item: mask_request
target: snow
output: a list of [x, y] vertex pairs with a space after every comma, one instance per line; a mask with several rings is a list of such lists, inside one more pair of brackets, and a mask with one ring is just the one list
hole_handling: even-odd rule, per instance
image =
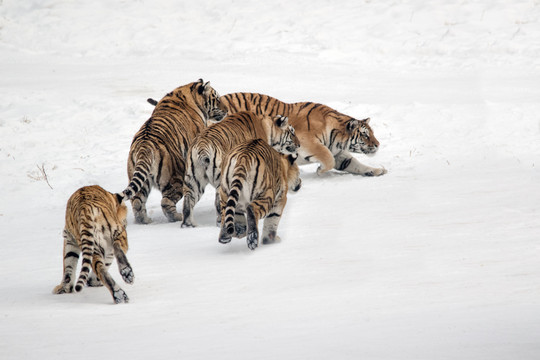
[[[5, 0], [0, 3], [0, 233], [2, 248], [0, 292], [0, 358], [7, 359], [126, 357], [134, 359], [163, 358], [212, 359], [540, 359], [540, 117], [540, 3], [536, 1], [343, 1], [308, 0], [293, 1], [117, 1]], [[195, 209], [196, 229], [181, 229], [179, 223], [168, 223], [160, 210], [158, 190], [153, 192], [148, 203], [153, 225], [134, 225], [130, 208], [128, 232], [135, 284], [123, 284], [114, 264], [110, 272], [131, 298], [128, 305], [115, 305], [105, 288], [86, 288], [79, 294], [51, 295], [62, 276], [62, 233], [66, 200], [79, 187], [96, 183], [113, 192], [127, 186], [126, 161], [132, 137], [153, 110], [146, 100], [203, 77], [221, 93], [248, 91], [267, 93], [285, 101], [317, 101], [359, 118], [369, 117], [381, 147], [374, 157], [357, 156], [360, 162], [389, 169], [383, 177], [367, 178], [336, 172], [317, 177], [314, 164], [301, 167], [303, 189], [289, 198], [278, 232], [283, 242], [249, 251], [243, 239], [222, 246], [217, 240], [219, 229], [214, 226], [213, 189], [209, 188]]]

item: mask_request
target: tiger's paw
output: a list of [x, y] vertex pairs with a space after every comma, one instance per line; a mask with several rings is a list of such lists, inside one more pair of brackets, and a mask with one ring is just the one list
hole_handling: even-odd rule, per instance
[[263, 238], [262, 243], [264, 244], [268, 244], [277, 243], [281, 241], [280, 237], [276, 235], [276, 231], [275, 230], [271, 230], [267, 232], [269, 233], [264, 234], [263, 232]]
[[188, 221], [183, 221], [181, 225], [181, 228], [192, 228], [196, 227], [196, 224], [191, 221], [187, 220]]
[[134, 274], [131, 267], [127, 266], [120, 270], [120, 273], [123, 279], [126, 283], [131, 284], [134, 282]]
[[169, 221], [170, 222], [174, 222], [183, 221], [183, 215], [179, 213], [175, 213], [171, 214], [166, 214]]
[[269, 235], [270, 236], [264, 237], [263, 238], [262, 243], [266, 245], [268, 244], [279, 243], [281, 242], [281, 238], [278, 236], [274, 235], [273, 237]]
[[316, 173], [320, 176], [323, 175], [329, 171], [331, 169], [322, 168], [324, 167], [320, 166], [317, 169]]
[[90, 277], [87, 282], [87, 286], [92, 287], [99, 287], [103, 286], [103, 283], [92, 273]]
[[61, 294], [72, 293], [73, 291], [73, 286], [68, 284], [59, 284], [61, 285], [57, 285], [53, 290], [53, 294]]
[[253, 231], [247, 234], [247, 245], [250, 250], [255, 250], [258, 246], [258, 233], [257, 231]]
[[235, 222], [235, 229], [236, 237], [241, 238], [245, 237], [246, 235], [247, 225], [245, 224]]
[[220, 243], [225, 244], [229, 243], [232, 239], [232, 236], [225, 231], [225, 229], [222, 229], [221, 231], [218, 239]]
[[142, 216], [137, 216], [136, 214], [135, 221], [136, 223], [141, 224], [148, 224], [152, 223], [153, 220], [147, 216], [146, 215]]
[[367, 177], [375, 176], [379, 176], [383, 175], [387, 173], [387, 171], [384, 167], [382, 168], [373, 168], [366, 172], [361, 175], [365, 176], [369, 176]]
[[129, 301], [129, 299], [127, 295], [123, 290], [119, 288], [119, 289], [114, 291], [113, 293], [113, 297], [115, 304], [124, 303], [128, 303]]

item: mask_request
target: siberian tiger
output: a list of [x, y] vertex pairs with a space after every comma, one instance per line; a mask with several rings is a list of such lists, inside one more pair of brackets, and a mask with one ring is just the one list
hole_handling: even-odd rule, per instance
[[253, 251], [258, 246], [259, 240], [258, 223], [259, 219], [265, 218], [263, 228], [262, 240], [263, 244], [267, 243], [278, 242], [279, 238], [276, 233], [281, 216], [287, 200], [288, 187], [296, 188], [300, 186], [299, 171], [293, 156], [278, 153], [262, 139], [257, 139], [240, 144], [233, 148], [222, 163], [222, 175], [219, 190], [222, 224], [218, 242], [225, 243], [230, 242], [233, 236], [240, 237], [244, 236], [245, 229], [242, 224], [237, 223], [235, 217], [245, 213], [247, 218], [247, 247]]
[[301, 145], [298, 162], [299, 165], [311, 162], [321, 163], [316, 173], [323, 173], [333, 168], [335, 169], [365, 176], [379, 176], [388, 172], [383, 168], [375, 168], [361, 164], [350, 152], [373, 154], [378, 150], [379, 144], [369, 124], [370, 118], [359, 120], [343, 114], [325, 105], [309, 102], [285, 103], [266, 95], [251, 93], [231, 93], [221, 97], [221, 101], [227, 108], [230, 113], [241, 111], [250, 111], [259, 115], [264, 114], [272, 116], [279, 114], [289, 117], [290, 123], [295, 129]]
[[210, 86], [209, 82], [205, 83], [201, 80], [176, 88], [157, 103], [150, 119], [146, 121], [136, 134], [131, 145], [128, 161], [128, 175], [130, 182], [124, 193], [131, 202], [136, 222], [141, 223], [148, 223], [152, 221], [147, 215], [145, 204], [152, 186], [157, 187], [162, 193], [161, 207], [169, 221], [182, 221], [182, 215], [176, 211], [176, 203], [182, 198], [185, 172], [185, 161], [188, 149], [197, 134], [205, 129], [208, 121], [220, 121], [226, 116], [226, 110], [220, 100], [219, 94]]
[[[232, 147], [243, 142], [259, 138], [264, 140], [277, 151], [290, 154], [295, 154], [299, 143], [295, 135], [294, 128], [288, 124], [288, 118], [278, 115], [273, 118], [266, 116], [258, 116], [250, 112], [240, 112], [228, 116], [222, 121], [207, 128], [198, 135], [189, 151], [186, 170], [183, 210], [183, 220], [182, 227], [195, 227], [193, 220], [193, 209], [203, 194], [206, 186], [209, 182], [215, 189], [219, 186], [221, 174], [221, 164], [223, 159]], [[219, 203], [216, 196], [216, 206], [219, 215]], [[218, 215], [218, 225], [222, 216]]]
[[54, 288], [53, 293], [60, 294], [73, 292], [77, 263], [82, 251], [82, 264], [80, 274], [75, 287], [75, 292], [80, 292], [86, 284], [90, 286], [98, 286], [105, 285], [111, 293], [115, 303], [129, 302], [129, 298], [126, 294], [115, 282], [107, 271], [115, 257], [117, 262], [121, 276], [126, 283], [132, 284], [134, 280], [134, 274], [125, 254], [128, 249], [126, 226], [127, 209], [125, 204], [123, 195], [110, 193], [99, 186], [95, 185], [80, 188], [68, 200], [66, 210], [66, 220], [63, 235], [64, 240], [63, 255], [63, 278], [60, 284]]

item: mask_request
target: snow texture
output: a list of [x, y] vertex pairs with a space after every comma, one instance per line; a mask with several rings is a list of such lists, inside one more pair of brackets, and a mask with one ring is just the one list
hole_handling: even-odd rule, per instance
[[[118, 358], [135, 359], [508, 359], [540, 359], [540, 1], [487, 0], [277, 1], [124, 1], [4, 0], [0, 2], [0, 234], [0, 359]], [[159, 191], [153, 191], [148, 203], [152, 225], [136, 225], [130, 209], [128, 231], [130, 250], [127, 255], [137, 278], [132, 286], [123, 284], [114, 264], [110, 273], [129, 295], [130, 304], [115, 306], [105, 288], [86, 288], [79, 294], [51, 295], [62, 276], [62, 233], [66, 200], [79, 187], [96, 183], [111, 191], [122, 191], [127, 184], [126, 165], [131, 139], [153, 109], [146, 101], [202, 77], [222, 94], [239, 91], [262, 92], [289, 102], [308, 100], [323, 103], [357, 118], [369, 117], [381, 147], [375, 157], [356, 156], [361, 162], [389, 170], [383, 177], [367, 178], [333, 171], [318, 177], [315, 164], [301, 167], [303, 189], [289, 198], [278, 232], [283, 242], [249, 251], [243, 238], [221, 246], [214, 222], [214, 190], [209, 188], [195, 209], [196, 229], [181, 229], [179, 223], [168, 223], [161, 211]]]

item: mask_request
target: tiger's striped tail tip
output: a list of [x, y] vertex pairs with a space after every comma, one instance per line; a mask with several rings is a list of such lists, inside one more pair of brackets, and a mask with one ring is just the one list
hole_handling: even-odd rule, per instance
[[158, 101], [157, 101], [152, 98], [148, 98], [147, 101], [149, 103], [154, 106], [156, 106], [158, 103]]
[[[118, 196], [116, 197], [121, 197], [123, 201], [127, 200], [130, 200], [133, 196], [134, 195], [132, 190], [128, 188], [121, 193], [116, 195]], [[121, 202], [120, 199], [119, 202]]]

